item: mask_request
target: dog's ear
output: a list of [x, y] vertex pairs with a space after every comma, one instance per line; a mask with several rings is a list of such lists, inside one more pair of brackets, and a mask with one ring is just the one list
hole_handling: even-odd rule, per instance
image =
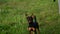
[[33, 13], [31, 13], [31, 16], [33, 16]]
[[27, 12], [25, 15], [26, 16], [28, 16]]
[[31, 16], [35, 16], [32, 12]]

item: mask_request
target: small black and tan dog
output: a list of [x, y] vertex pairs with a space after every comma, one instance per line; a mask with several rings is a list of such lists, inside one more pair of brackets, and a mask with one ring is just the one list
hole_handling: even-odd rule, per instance
[[30, 33], [31, 34], [32, 34], [31, 31], [32, 31], [36, 32], [34, 33], [37, 34], [36, 31], [37, 30], [39, 34], [40, 34], [39, 31], [40, 33], [38, 24], [36, 20], [36, 16], [32, 14], [33, 15], [28, 16], [28, 14], [25, 14], [29, 25], [28, 28], [28, 29]]

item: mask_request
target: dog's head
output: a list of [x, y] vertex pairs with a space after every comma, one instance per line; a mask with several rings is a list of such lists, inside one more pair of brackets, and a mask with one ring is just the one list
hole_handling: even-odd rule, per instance
[[28, 16], [27, 19], [29, 23], [32, 22], [33, 22], [33, 18], [30, 16]]

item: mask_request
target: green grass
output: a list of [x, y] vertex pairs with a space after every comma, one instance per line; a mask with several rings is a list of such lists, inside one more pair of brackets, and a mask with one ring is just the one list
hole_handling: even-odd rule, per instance
[[[58, 4], [57, 0], [55, 1], [57, 2], [53, 2], [53, 0], [5, 0], [7, 1], [3, 0], [2, 1], [0, 0], [1, 1], [0, 4], [0, 34], [28, 34], [29, 33], [27, 29], [28, 25], [25, 15], [25, 13], [31, 13], [29, 14], [34, 13], [36, 15], [38, 23], [39, 23], [40, 29], [40, 33], [43, 34], [60, 34], [60, 31], [59, 33], [60, 29], [60, 24], [59, 26], [60, 22], [60, 19], [58, 19], [60, 16], [58, 16]], [[59, 21], [58, 22], [58, 20], [59, 20]]]

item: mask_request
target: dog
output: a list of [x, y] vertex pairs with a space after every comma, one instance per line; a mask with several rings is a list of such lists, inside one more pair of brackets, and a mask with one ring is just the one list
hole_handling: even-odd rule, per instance
[[30, 32], [30, 34], [31, 34], [31, 31], [34, 31], [35, 33], [36, 34], [38, 33], [36, 32], [37, 30], [39, 34], [40, 34], [39, 31], [40, 33], [39, 28], [39, 26], [36, 19], [36, 16], [32, 14], [33, 15], [28, 16], [26, 13], [26, 17], [29, 24], [28, 29]]
[[30, 33], [31, 34], [33, 33], [30, 31], [35, 31], [35, 29], [33, 23], [34, 25], [32, 16], [28, 16], [27, 14], [25, 15], [29, 25], [28, 28], [28, 29]]

